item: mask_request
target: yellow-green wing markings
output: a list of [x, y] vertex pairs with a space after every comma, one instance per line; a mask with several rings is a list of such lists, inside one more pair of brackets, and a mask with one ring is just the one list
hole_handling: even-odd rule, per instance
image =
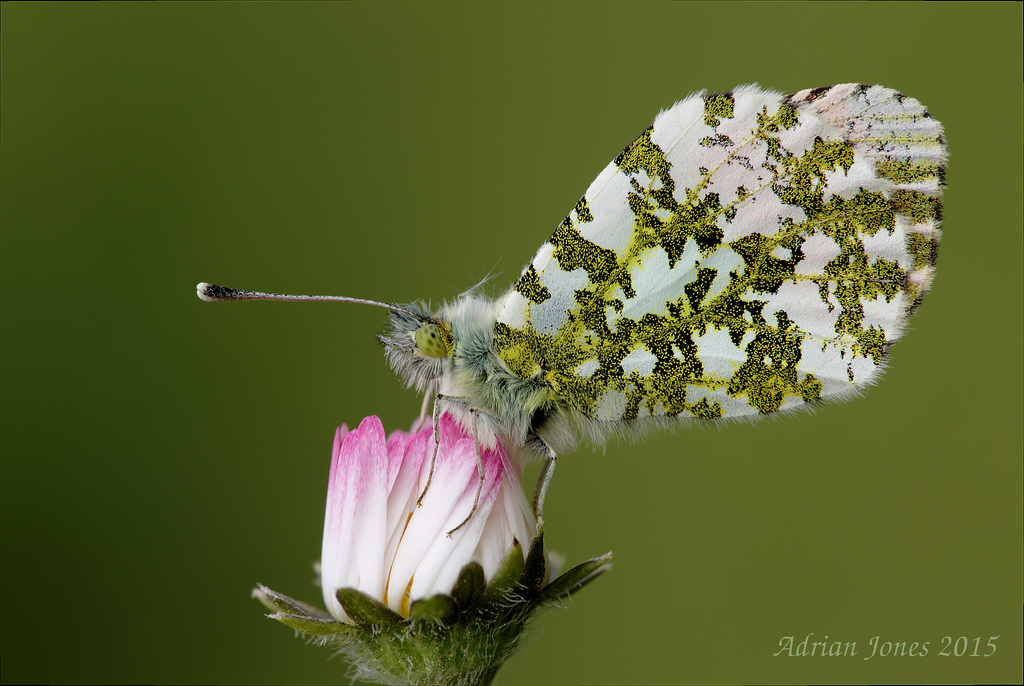
[[495, 350], [514, 375], [546, 385], [551, 400], [591, 418], [612, 421], [650, 416], [714, 418], [768, 413], [853, 393], [873, 379], [886, 353], [930, 283], [938, 236], [939, 206], [945, 151], [940, 127], [917, 102], [882, 87], [844, 85], [783, 96], [748, 86], [727, 94], [693, 96], [666, 111], [602, 172], [502, 301], [495, 329]]

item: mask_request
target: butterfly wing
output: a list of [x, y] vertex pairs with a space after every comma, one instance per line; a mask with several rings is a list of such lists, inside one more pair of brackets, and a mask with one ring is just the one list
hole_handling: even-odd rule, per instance
[[749, 85], [726, 94], [692, 96], [665, 111], [602, 172], [500, 302], [495, 330], [495, 350], [516, 377], [542, 381], [555, 402], [593, 419], [611, 422], [648, 417], [720, 418], [771, 413], [822, 400], [849, 397], [877, 379], [887, 353], [930, 286], [939, 238], [940, 201], [946, 152], [941, 125], [916, 101], [884, 87], [846, 84], [784, 96]]

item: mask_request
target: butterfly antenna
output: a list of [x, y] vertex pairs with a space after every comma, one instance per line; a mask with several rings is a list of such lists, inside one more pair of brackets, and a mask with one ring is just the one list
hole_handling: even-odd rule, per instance
[[409, 314], [415, 317], [414, 313], [393, 304], [371, 300], [339, 296], [313, 295], [297, 295], [272, 293], [234, 289], [205, 282], [197, 284], [197, 296], [207, 302], [224, 302], [254, 300], [279, 301], [332, 302], [339, 302], [372, 305]]

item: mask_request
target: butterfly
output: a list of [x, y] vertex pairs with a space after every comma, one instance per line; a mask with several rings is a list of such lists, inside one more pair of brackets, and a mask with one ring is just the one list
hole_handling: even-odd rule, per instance
[[856, 396], [880, 378], [891, 345], [900, 338], [934, 278], [947, 150], [941, 125], [918, 101], [881, 86], [843, 84], [784, 95], [749, 84], [727, 93], [696, 93], [664, 111], [605, 168], [511, 287], [496, 300], [469, 293], [438, 308], [326, 296], [294, 296], [234, 290], [201, 282], [197, 293], [205, 300], [332, 300], [376, 305], [390, 310], [390, 330], [379, 336], [387, 361], [406, 383], [434, 401], [435, 425], [441, 411], [450, 412], [482, 441], [498, 440], [516, 456], [546, 458], [535, 501], [539, 516], [557, 455], [574, 448], [580, 436], [595, 442], [679, 423], [762, 417]]

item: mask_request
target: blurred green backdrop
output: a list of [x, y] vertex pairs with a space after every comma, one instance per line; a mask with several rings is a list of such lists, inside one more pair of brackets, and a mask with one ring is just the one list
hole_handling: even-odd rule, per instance
[[[607, 162], [663, 108], [693, 91], [757, 82], [786, 92], [847, 81], [885, 84], [921, 100], [946, 126], [951, 155], [939, 276], [883, 383], [862, 400], [783, 421], [679, 432], [561, 459], [548, 503], [548, 544], [574, 562], [613, 549], [615, 567], [564, 611], [548, 611], [496, 683], [1009, 682], [1021, 681], [1022, 409], [1021, 4], [628, 3], [3, 4], [0, 223], [3, 240], [2, 677], [4, 682], [346, 682], [347, 666], [265, 618], [248, 592], [256, 581], [319, 604], [310, 564], [318, 557], [333, 427], [377, 412], [389, 429], [407, 427], [421, 401], [395, 381], [373, 337], [385, 320], [372, 308], [281, 304], [206, 305], [193, 295], [197, 280], [288, 292], [327, 292], [393, 301], [449, 298], [492, 272], [495, 292], [507, 286]], [[928, 657], [882, 659], [773, 657], [783, 636], [855, 641], [866, 656], [870, 639], [931, 642]], [[997, 636], [998, 653], [989, 658], [939, 656], [943, 638]]]

